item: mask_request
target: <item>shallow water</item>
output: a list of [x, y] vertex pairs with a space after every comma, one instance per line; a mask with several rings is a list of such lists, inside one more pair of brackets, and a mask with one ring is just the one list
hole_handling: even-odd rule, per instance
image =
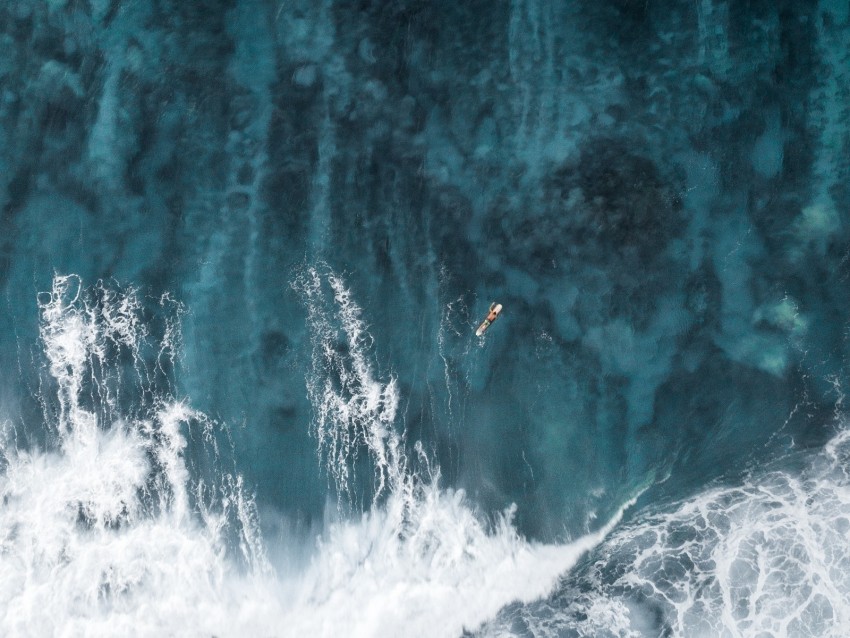
[[[0, 621], [7, 635], [185, 634], [438, 635], [838, 635], [848, 620], [843, 562], [848, 304], [850, 24], [846, 2], [495, 2], [154, 2], [18, 0], [0, 8], [0, 171], [3, 310], [0, 314], [2, 477]], [[473, 332], [495, 299], [505, 310], [481, 339]]]

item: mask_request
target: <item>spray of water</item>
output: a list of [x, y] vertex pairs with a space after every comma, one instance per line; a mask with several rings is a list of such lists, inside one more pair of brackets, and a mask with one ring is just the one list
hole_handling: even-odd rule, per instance
[[[0, 518], [0, 634], [9, 635], [153, 635], [192, 618], [199, 632], [224, 616], [217, 604], [228, 578], [269, 571], [264, 551], [255, 534], [254, 504], [243, 492], [240, 477], [219, 481], [216, 486], [191, 478], [184, 456], [189, 429], [208, 431], [215, 425], [170, 393], [166, 372], [173, 367], [179, 336], [175, 316], [165, 321], [159, 341], [151, 342], [139, 294], [133, 289], [117, 292], [101, 284], [86, 290], [75, 276], [56, 276], [51, 291], [39, 295], [40, 331], [46, 362], [40, 397], [54, 443], [47, 450], [21, 450], [6, 442], [0, 449], [4, 468], [0, 478], [0, 495], [4, 504]], [[231, 555], [235, 537], [242, 556]]]
[[[362, 313], [339, 277], [331, 272], [323, 279], [317, 269], [309, 268], [294, 284], [305, 298], [313, 343], [312, 370], [306, 386], [316, 415], [310, 429], [317, 440], [319, 455], [333, 480], [338, 494], [353, 498], [355, 464], [360, 448], [366, 447], [375, 472], [374, 502], [386, 493], [402, 495], [408, 503], [414, 497], [402, 439], [394, 427], [398, 405], [398, 394], [394, 378], [383, 384], [377, 380], [368, 359], [371, 338], [361, 317]], [[324, 286], [329, 287], [334, 305], [329, 312]]]

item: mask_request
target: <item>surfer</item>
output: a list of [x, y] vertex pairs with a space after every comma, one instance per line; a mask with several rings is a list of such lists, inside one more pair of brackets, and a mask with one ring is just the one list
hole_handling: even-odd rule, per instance
[[498, 317], [502, 309], [502, 305], [494, 302], [489, 306], [489, 311], [487, 316], [479, 326], [476, 331], [476, 336], [481, 336]]

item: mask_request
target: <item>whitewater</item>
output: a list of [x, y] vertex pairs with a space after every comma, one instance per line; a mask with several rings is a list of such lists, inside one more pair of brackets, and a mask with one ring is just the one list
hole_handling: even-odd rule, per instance
[[[279, 572], [270, 563], [258, 531], [257, 510], [238, 473], [193, 474], [186, 454], [189, 437], [214, 447], [217, 424], [190, 407], [188, 398], [177, 398], [156, 375], [166, 377], [180, 355], [179, 313], [165, 296], [166, 328], [158, 343], [151, 341], [136, 290], [117, 291], [100, 284], [87, 289], [76, 276], [56, 276], [51, 291], [40, 295], [40, 332], [48, 378], [42, 389], [47, 443], [43, 448], [18, 448], [13, 426], [5, 424], [3, 450], [0, 586], [4, 636], [205, 635], [454, 635], [479, 625], [510, 600], [534, 600], [550, 591], [559, 576], [612, 529], [623, 513], [590, 535], [560, 546], [525, 542], [512, 525], [510, 510], [488, 523], [466, 503], [461, 491], [441, 490], [437, 465], [428, 462], [428, 473], [413, 472], [404, 458], [393, 407], [398, 398], [394, 382], [375, 379], [360, 310], [339, 278], [331, 273], [325, 282], [313, 268], [303, 281], [316, 353], [308, 387], [316, 405], [315, 435], [329, 472], [344, 494], [347, 466], [361, 444], [373, 460], [380, 499], [360, 516], [334, 522], [319, 540], [308, 568], [302, 573]], [[326, 315], [318, 299], [322, 287], [332, 286], [336, 313]], [[351, 351], [344, 357], [332, 351], [336, 331], [346, 334]], [[145, 403], [122, 406], [122, 392], [143, 397]]]

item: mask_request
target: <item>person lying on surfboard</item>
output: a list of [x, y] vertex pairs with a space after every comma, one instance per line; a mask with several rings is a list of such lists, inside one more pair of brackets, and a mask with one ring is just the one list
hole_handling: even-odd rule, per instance
[[488, 315], [479, 326], [476, 331], [476, 336], [481, 336], [498, 317], [502, 309], [502, 305], [494, 302], [490, 306]]

